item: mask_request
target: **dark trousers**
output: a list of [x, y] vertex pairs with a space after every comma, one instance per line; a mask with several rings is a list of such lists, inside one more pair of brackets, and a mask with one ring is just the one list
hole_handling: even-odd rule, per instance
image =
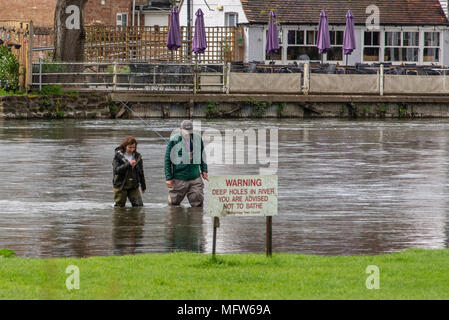
[[115, 206], [118, 207], [124, 207], [128, 198], [133, 207], [139, 207], [143, 206], [143, 203], [141, 195], [139, 188], [131, 189], [126, 189], [120, 190], [116, 188], [114, 188], [114, 196]]

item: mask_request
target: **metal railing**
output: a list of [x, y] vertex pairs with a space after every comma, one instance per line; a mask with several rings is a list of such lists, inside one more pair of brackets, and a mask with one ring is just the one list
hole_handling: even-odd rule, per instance
[[117, 91], [174, 92], [186, 93], [213, 92], [226, 92], [226, 83], [228, 68], [225, 64], [163, 63], [164, 64], [137, 63], [99, 62], [79, 63], [41, 62], [33, 63], [32, 86], [40, 90], [47, 85], [60, 85], [66, 88], [73, 88], [78, 90]]
[[32, 86], [40, 90], [46, 85], [60, 85], [67, 89], [119, 92], [129, 91], [142, 92], [181, 93], [204, 93], [247, 94], [251, 93], [264, 94], [288, 94], [367, 95], [449, 95], [449, 79], [445, 72], [440, 75], [401, 75], [389, 73], [383, 65], [367, 74], [314, 73], [310, 63], [305, 63], [301, 72], [291, 73], [269, 73], [231, 72], [231, 64], [159, 63], [107, 63], [103, 62], [77, 63], [40, 62], [33, 64]]

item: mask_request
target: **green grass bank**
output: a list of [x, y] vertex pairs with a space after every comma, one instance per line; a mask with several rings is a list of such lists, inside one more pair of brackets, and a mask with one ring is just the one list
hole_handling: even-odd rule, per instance
[[[60, 258], [44, 259], [9, 257], [0, 257], [0, 299], [184, 299], [188, 300], [217, 299], [353, 299], [449, 299], [449, 250], [408, 250], [396, 253], [374, 256], [350, 256], [332, 257], [292, 254], [274, 254], [272, 258], [267, 258], [261, 254], [219, 255], [214, 263], [209, 255], [190, 253], [154, 254], [84, 258]], [[68, 290], [66, 286], [67, 278], [73, 276], [74, 272], [66, 273], [66, 268], [72, 264], [79, 268], [80, 289]], [[367, 289], [366, 283], [374, 284], [369, 277], [376, 275], [367, 273], [367, 268], [371, 265], [377, 266], [379, 270], [379, 289]]]

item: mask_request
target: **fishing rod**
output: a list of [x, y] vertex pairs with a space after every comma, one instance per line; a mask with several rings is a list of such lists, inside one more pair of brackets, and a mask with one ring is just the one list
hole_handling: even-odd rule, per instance
[[151, 125], [146, 121], [136, 112], [126, 104], [122, 101], [120, 99], [116, 98], [122, 105], [134, 114], [143, 122], [155, 133], [161, 138], [168, 142], [168, 139], [162, 136], [161, 134], [151, 127]]

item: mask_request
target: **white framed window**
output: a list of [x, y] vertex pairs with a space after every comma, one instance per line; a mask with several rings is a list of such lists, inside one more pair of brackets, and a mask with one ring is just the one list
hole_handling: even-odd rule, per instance
[[389, 31], [385, 31], [385, 37], [384, 62], [419, 62], [419, 32], [411, 32]]
[[331, 30], [330, 33], [330, 38], [331, 48], [327, 53], [327, 58], [326, 56], [327, 61], [343, 61], [343, 47], [344, 35], [344, 31], [340, 30]]
[[225, 14], [225, 26], [232, 27], [236, 27], [238, 23], [238, 13], [233, 12], [229, 12]]
[[363, 47], [363, 61], [366, 62], [376, 62], [380, 61], [381, 45], [381, 32], [379, 31], [366, 31], [365, 30], [363, 40], [364, 38]]
[[305, 60], [320, 61], [321, 57], [316, 46], [317, 30], [287, 30], [287, 61]]
[[426, 63], [426, 62], [430, 63], [435, 62], [439, 62], [440, 60], [440, 32], [424, 32], [423, 58], [423, 62]]
[[116, 18], [116, 25], [119, 26], [127, 26], [128, 24], [128, 13], [117, 13]]

